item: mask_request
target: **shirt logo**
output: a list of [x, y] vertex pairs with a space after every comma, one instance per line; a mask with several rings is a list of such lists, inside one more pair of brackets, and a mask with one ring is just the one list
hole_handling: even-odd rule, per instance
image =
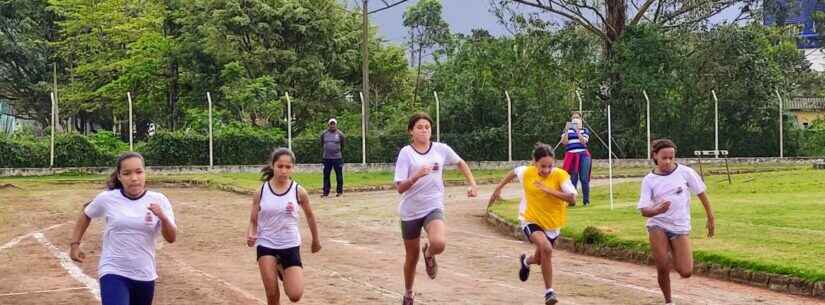
[[294, 211], [294, 204], [292, 202], [288, 202], [285, 209], [286, 213], [292, 214]]
[[677, 188], [675, 193], [678, 195], [682, 194], [683, 190], [684, 192], [683, 186], [682, 188], [681, 186]]

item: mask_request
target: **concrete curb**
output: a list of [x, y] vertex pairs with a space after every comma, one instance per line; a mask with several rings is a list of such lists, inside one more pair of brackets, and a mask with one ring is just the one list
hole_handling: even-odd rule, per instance
[[[798, 278], [790, 276], [737, 268], [732, 268], [710, 263], [696, 263], [694, 267], [694, 274], [751, 286], [764, 288], [783, 293], [810, 297], [825, 300], [825, 281], [811, 282]], [[577, 242], [573, 239], [568, 237], [560, 237], [557, 248], [576, 253], [645, 265], [654, 265], [653, 257], [641, 251]], [[525, 237], [518, 226], [510, 223], [494, 213], [488, 211], [485, 221], [502, 233], [520, 240], [526, 241]]]

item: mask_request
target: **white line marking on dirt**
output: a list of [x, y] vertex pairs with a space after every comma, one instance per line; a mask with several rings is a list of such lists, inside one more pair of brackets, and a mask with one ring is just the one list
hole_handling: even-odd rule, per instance
[[57, 292], [69, 291], [80, 290], [84, 290], [88, 288], [86, 287], [72, 287], [70, 288], [64, 288], [48, 290], [33, 291], [23, 292], [16, 292], [10, 293], [0, 294], [0, 297], [17, 296], [23, 295], [38, 294], [50, 293]]
[[0, 251], [10, 248], [14, 246], [24, 239], [29, 237], [38, 232], [42, 232], [50, 230], [66, 224], [68, 223], [62, 223], [60, 224], [53, 225], [44, 229], [40, 229], [20, 236], [14, 238], [0, 247]]
[[54, 245], [40, 232], [36, 232], [32, 236], [51, 252], [53, 256], [59, 259], [61, 266], [76, 280], [82, 284], [84, 284], [96, 300], [100, 301], [100, 288], [98, 282], [84, 273], [77, 265], [73, 263], [69, 256], [64, 252], [61, 251]]
[[219, 283], [247, 298], [258, 302], [258, 304], [267, 304], [265, 301], [253, 295], [247, 291], [240, 288], [220, 278], [207, 273], [200, 270], [170, 255], [168, 256], [177, 264], [186, 269], [189, 269], [189, 271], [199, 274], [203, 276]]

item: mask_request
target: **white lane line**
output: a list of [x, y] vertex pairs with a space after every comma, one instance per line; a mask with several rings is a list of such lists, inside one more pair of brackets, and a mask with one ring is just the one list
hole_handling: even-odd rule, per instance
[[38, 232], [42, 232], [50, 230], [61, 226], [66, 224], [68, 223], [63, 223], [59, 224], [53, 225], [44, 229], [40, 229], [14, 238], [8, 242], [0, 246], [0, 251], [10, 248], [14, 246], [24, 239], [30, 237], [34, 234]]
[[0, 297], [18, 296], [23, 295], [37, 294], [41, 294], [57, 292], [69, 291], [80, 290], [84, 290], [88, 288], [86, 287], [73, 287], [69, 288], [64, 288], [48, 290], [31, 291], [25, 292], [17, 292], [0, 294]]
[[52, 255], [59, 259], [61, 266], [76, 280], [82, 284], [84, 284], [89, 291], [96, 300], [100, 301], [100, 288], [98, 282], [84, 273], [76, 264], [74, 264], [68, 255], [60, 250], [47, 239], [40, 231], [32, 235], [33, 237], [50, 251]]

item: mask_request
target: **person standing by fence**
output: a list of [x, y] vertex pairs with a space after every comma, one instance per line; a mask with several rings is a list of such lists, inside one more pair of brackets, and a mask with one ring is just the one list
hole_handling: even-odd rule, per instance
[[323, 190], [322, 197], [328, 197], [330, 192], [331, 187], [330, 178], [331, 170], [334, 169], [336, 176], [336, 196], [341, 196], [343, 193], [343, 161], [342, 148], [346, 143], [346, 137], [337, 127], [337, 119], [331, 118], [328, 122], [328, 129], [323, 132], [320, 137], [323, 153]]
[[[590, 202], [590, 184], [589, 186], [591, 171], [592, 157], [588, 147], [590, 132], [588, 129], [583, 127], [583, 121], [580, 113], [574, 111], [570, 120], [561, 136], [561, 142], [565, 147], [563, 169], [570, 174], [571, 182], [575, 188], [577, 184], [577, 180], [581, 180], [582, 192], [582, 200], [584, 206], [589, 206]], [[575, 206], [574, 202], [571, 206]]]

